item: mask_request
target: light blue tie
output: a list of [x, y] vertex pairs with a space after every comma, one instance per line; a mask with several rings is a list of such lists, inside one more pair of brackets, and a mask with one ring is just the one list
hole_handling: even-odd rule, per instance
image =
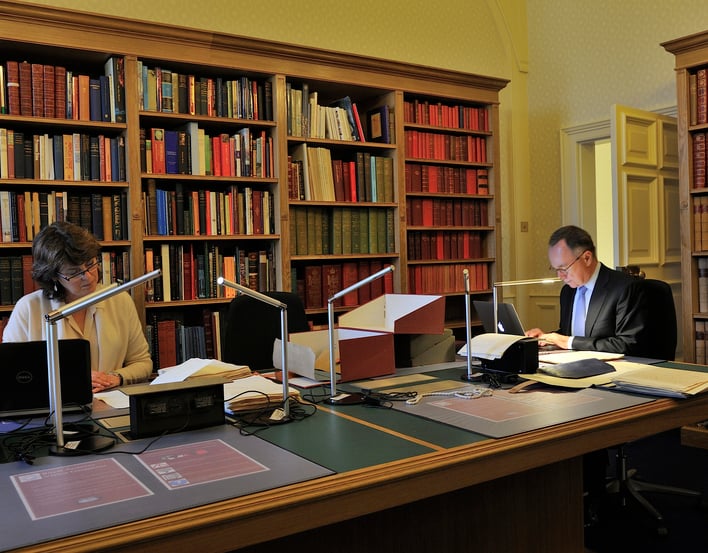
[[585, 336], [586, 301], [585, 299], [586, 287], [582, 286], [577, 289], [575, 299], [573, 315], [573, 321], [572, 336]]

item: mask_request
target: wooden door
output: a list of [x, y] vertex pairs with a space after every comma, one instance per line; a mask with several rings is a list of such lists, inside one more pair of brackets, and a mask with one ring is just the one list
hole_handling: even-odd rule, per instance
[[[677, 118], [619, 105], [614, 105], [611, 124], [613, 194], [615, 199], [612, 217], [615, 240], [615, 264], [619, 266], [638, 265], [646, 274], [647, 278], [656, 278], [668, 282], [673, 288], [678, 321], [681, 321], [681, 254], [679, 196]], [[681, 357], [682, 331], [680, 323], [677, 358]]]

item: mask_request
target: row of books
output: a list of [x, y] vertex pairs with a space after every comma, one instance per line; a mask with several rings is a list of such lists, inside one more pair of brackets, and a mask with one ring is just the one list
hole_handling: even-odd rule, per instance
[[226, 133], [210, 136], [194, 122], [190, 122], [180, 129], [173, 130], [160, 128], [140, 129], [141, 171], [150, 174], [184, 174], [213, 176], [270, 178], [275, 175], [272, 137], [267, 135], [266, 130], [254, 131], [247, 127], [232, 135]]
[[288, 81], [286, 89], [287, 125], [288, 136], [292, 136], [350, 141], [364, 141], [365, 137], [357, 106], [348, 95], [324, 105], [320, 105], [318, 91], [310, 91], [308, 83], [304, 83], [300, 89], [295, 88]]
[[124, 58], [120, 57], [110, 57], [104, 65], [104, 75], [91, 75], [74, 72], [63, 66], [9, 60], [0, 69], [0, 113], [21, 116], [44, 118], [54, 118], [87, 121], [125, 122], [125, 88]]
[[689, 121], [690, 125], [700, 125], [708, 123], [708, 68], [703, 67], [697, 70], [693, 73], [689, 74]]
[[274, 196], [270, 191], [232, 185], [221, 191], [187, 188], [180, 182], [171, 183], [172, 187], [168, 189], [158, 188], [155, 179], [148, 179], [146, 189], [143, 193], [144, 219], [145, 224], [144, 231], [147, 236], [185, 235], [190, 236], [269, 235], [275, 233], [275, 215]]
[[329, 209], [317, 206], [294, 206], [290, 213], [290, 252], [294, 255], [383, 254], [396, 252], [394, 213], [392, 209], [370, 208], [350, 208], [346, 207]]
[[354, 152], [351, 160], [333, 159], [330, 149], [310, 146], [303, 144], [296, 148], [288, 158], [288, 194], [290, 199], [314, 201], [394, 202], [394, 167], [393, 158], [373, 155], [368, 152]]
[[[0, 305], [13, 305], [24, 295], [38, 289], [38, 284], [32, 279], [32, 271], [33, 259], [31, 254], [24, 254], [20, 255], [0, 255]], [[130, 280], [129, 252], [103, 251], [101, 255], [101, 282], [106, 283]]]
[[698, 257], [697, 260], [698, 296], [698, 311], [701, 313], [708, 313], [708, 257]]
[[708, 137], [708, 133], [702, 132], [692, 133], [692, 147], [693, 187], [696, 188], [706, 188], [706, 181], [707, 153], [706, 144]]
[[481, 258], [484, 253], [485, 236], [482, 232], [474, 231], [416, 231], [408, 233], [407, 242], [408, 260], [434, 260], [467, 259]]
[[101, 250], [101, 283], [108, 284], [118, 282], [125, 282], [131, 279], [130, 251], [124, 250], [112, 250]]
[[695, 321], [695, 363], [699, 365], [705, 365], [708, 361], [708, 322], [700, 320]]
[[405, 166], [405, 186], [406, 192], [431, 192], [456, 194], [489, 195], [488, 170], [480, 168], [454, 167], [420, 164], [422, 163], [407, 162]]
[[420, 294], [460, 293], [465, 291], [465, 286], [463, 270], [467, 269], [469, 273], [471, 291], [489, 291], [489, 271], [487, 263], [468, 263], [466, 264], [455, 264], [445, 265], [441, 264], [429, 265], [409, 265], [408, 270], [409, 293]]
[[486, 144], [486, 136], [470, 136], [466, 135], [460, 136], [412, 130], [405, 130], [406, 157], [411, 158], [444, 161], [460, 161], [478, 163], [487, 163]]
[[432, 102], [425, 100], [404, 100], [404, 122], [418, 124], [458, 129], [489, 131], [489, 113], [487, 108], [482, 106], [448, 105], [441, 102]]
[[478, 226], [485, 227], [489, 225], [489, 203], [485, 200], [457, 198], [447, 198], [406, 197], [406, 213], [408, 225], [413, 226], [440, 227], [465, 227]]
[[163, 67], [151, 67], [138, 60], [138, 73], [141, 77], [139, 84], [139, 109], [146, 111], [253, 120], [272, 120], [272, 84], [270, 80], [258, 81], [245, 76], [232, 78], [200, 76], [182, 73]]
[[220, 359], [223, 329], [222, 321], [224, 317], [224, 312], [218, 310], [214, 311], [204, 308], [200, 314], [200, 320], [193, 320], [187, 321], [174, 318], [159, 318], [155, 314], [146, 326], [146, 335], [153, 361], [154, 372], [161, 368], [171, 367], [193, 358], [208, 359]]
[[[292, 271], [293, 287], [304, 302], [306, 309], [319, 309], [327, 307], [329, 297], [381, 270], [388, 265], [380, 260], [360, 260], [340, 263], [310, 264], [294, 267]], [[352, 307], [363, 304], [385, 293], [393, 293], [393, 278], [392, 273], [388, 273], [383, 277], [375, 280], [342, 297], [335, 302], [335, 306], [345, 306]]]
[[693, 251], [708, 251], [708, 196], [692, 196], [693, 226]]
[[66, 220], [82, 226], [94, 234], [99, 241], [129, 240], [127, 193], [123, 191], [109, 194], [67, 191], [52, 191], [48, 192], [32, 191], [19, 192], [4, 190], [0, 190], [0, 228], [2, 232], [2, 242], [31, 242], [36, 234], [49, 223]]
[[261, 249], [230, 246], [226, 248], [214, 243], [192, 243], [186, 244], [166, 243], [158, 246], [145, 248], [145, 268], [147, 273], [160, 268], [161, 276], [145, 284], [146, 302], [164, 302], [213, 298], [226, 298], [235, 296], [235, 290], [218, 285], [216, 281], [219, 276], [261, 292], [274, 290], [276, 285], [274, 251], [271, 245]]
[[54, 135], [44, 134], [26, 134], [22, 131], [4, 128], [0, 128], [0, 179], [27, 179], [81, 181], [126, 182], [125, 143], [123, 136], [113, 137], [80, 133]]
[[32, 271], [32, 257], [29, 253], [24, 255], [4, 255], [0, 256], [0, 305], [13, 305], [24, 295], [38, 288], [31, 275]]

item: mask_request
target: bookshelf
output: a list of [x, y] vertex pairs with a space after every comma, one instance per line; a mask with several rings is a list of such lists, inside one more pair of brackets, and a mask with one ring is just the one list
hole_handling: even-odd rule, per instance
[[[0, 3], [0, 37], [4, 59], [59, 65], [100, 78], [109, 59], [119, 60], [124, 71], [124, 121], [92, 121], [0, 114], [0, 128], [55, 134], [81, 133], [114, 139], [125, 150], [122, 180], [82, 181], [0, 177], [0, 190], [25, 193], [59, 191], [94, 196], [96, 205], [115, 201], [122, 208], [121, 233], [102, 241], [107, 252], [122, 263], [123, 278], [139, 276], [168, 256], [170, 270], [152, 284], [133, 290], [134, 301], [147, 330], [159, 322], [179, 320], [186, 326], [202, 326], [229, 304], [228, 291], [215, 288], [212, 277], [221, 271], [239, 271], [247, 281], [249, 258], [260, 290], [299, 290], [304, 296], [313, 325], [326, 322], [326, 299], [331, 291], [391, 263], [396, 269], [390, 281], [380, 282], [367, 293], [415, 291], [409, 268], [448, 265], [457, 277], [467, 263], [486, 267], [488, 283], [475, 293], [491, 297], [489, 285], [499, 270], [499, 92], [508, 82], [502, 79], [237, 36], [6, 1]], [[407, 191], [405, 172], [414, 165], [460, 173], [486, 170], [489, 193]], [[407, 150], [406, 136], [413, 131], [459, 140], [482, 140], [485, 161], [422, 160]], [[483, 130], [448, 129], [436, 124], [403, 121], [405, 106], [416, 100], [481, 110], [488, 124]], [[420, 235], [439, 232], [463, 244], [464, 260], [451, 255], [442, 264], [407, 253]], [[408, 204], [419, 199], [447, 205], [466, 214], [461, 224], [434, 226], [412, 224]], [[306, 160], [325, 169], [328, 186], [336, 184], [336, 195], [321, 188], [295, 188], [298, 163]], [[449, 323], [462, 327], [461, 291], [433, 287], [428, 292], [449, 296]], [[0, 260], [31, 253], [28, 240], [0, 243]], [[308, 302], [305, 293], [307, 281], [319, 283], [320, 299]], [[368, 299], [357, 294], [336, 307], [340, 313]], [[486, 220], [469, 223], [468, 214], [486, 207]], [[190, 110], [189, 77], [195, 84], [194, 107]], [[348, 119], [354, 105], [359, 121]], [[16, 40], [16, 28], [23, 28], [22, 41]], [[243, 156], [247, 151], [253, 156], [248, 167]], [[200, 266], [208, 276], [197, 277]], [[472, 240], [480, 240], [472, 254]], [[0, 309], [9, 314], [11, 303]]]
[[[290, 289], [301, 295], [313, 323], [326, 325], [327, 301], [332, 295], [391, 264], [399, 266], [399, 245], [398, 208], [395, 166], [397, 153], [394, 129], [394, 95], [392, 91], [319, 81], [286, 81], [287, 122], [287, 176], [289, 231]], [[362, 304], [386, 292], [391, 293], [395, 290], [393, 275], [388, 276], [348, 295], [335, 304], [335, 310], [339, 312]]]
[[706, 364], [706, 344], [708, 340], [708, 208], [708, 189], [706, 185], [706, 170], [705, 141], [708, 131], [706, 84], [706, 74], [708, 70], [708, 31], [661, 43], [663, 47], [675, 56], [675, 67], [677, 88], [679, 156], [679, 196], [681, 208], [681, 267], [682, 271], [683, 343], [684, 361]]
[[492, 131], [494, 115], [493, 106], [444, 98], [404, 94], [405, 185], [406, 231], [406, 262], [409, 293], [441, 293], [446, 295], [447, 325], [452, 327], [459, 339], [464, 339], [465, 307], [465, 286], [463, 271], [468, 270], [470, 293], [480, 299], [488, 299], [497, 269], [496, 223], [499, 218], [498, 203], [495, 199], [494, 175], [495, 135]]

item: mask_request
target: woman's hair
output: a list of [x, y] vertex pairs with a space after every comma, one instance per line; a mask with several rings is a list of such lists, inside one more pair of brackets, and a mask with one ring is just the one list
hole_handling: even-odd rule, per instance
[[65, 295], [65, 288], [57, 283], [58, 275], [62, 266], [68, 265], [75, 266], [81, 266], [98, 257], [100, 250], [100, 244], [92, 234], [82, 227], [72, 223], [62, 221], [52, 223], [41, 230], [35, 237], [32, 244], [32, 253], [33, 259], [32, 278], [36, 281], [47, 297], [55, 299], [63, 299]]

